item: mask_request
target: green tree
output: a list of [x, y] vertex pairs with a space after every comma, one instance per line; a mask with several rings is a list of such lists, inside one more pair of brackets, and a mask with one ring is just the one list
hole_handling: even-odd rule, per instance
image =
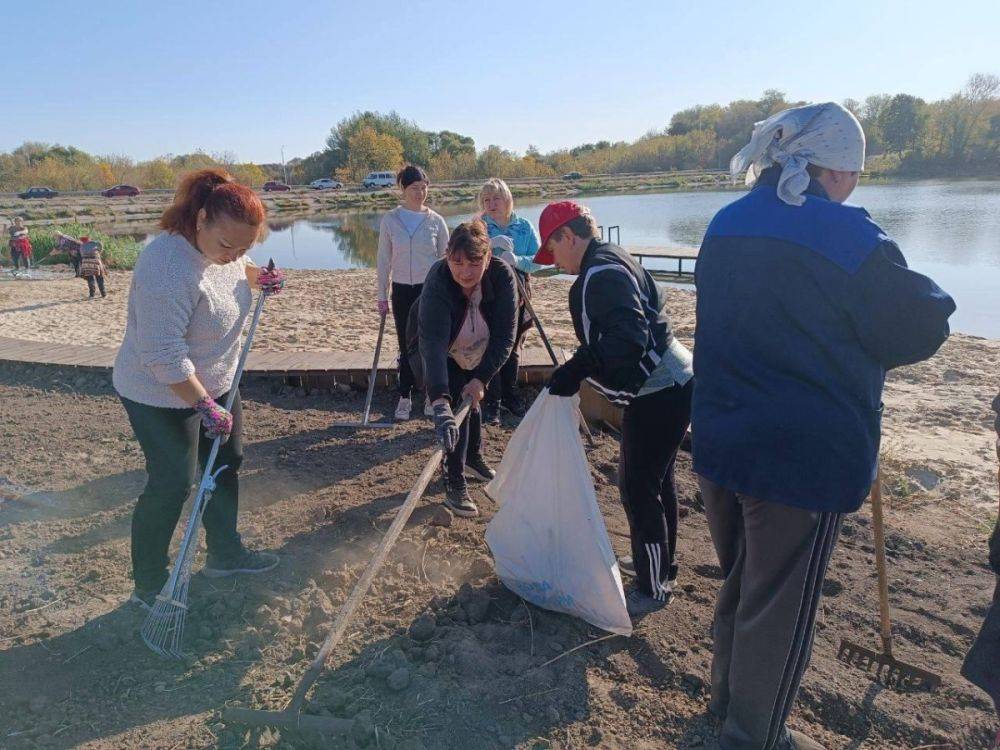
[[906, 94], [896, 94], [879, 113], [878, 126], [886, 149], [900, 154], [916, 146], [923, 135], [927, 117], [926, 104], [922, 99]]
[[370, 171], [390, 170], [394, 171], [402, 165], [404, 159], [402, 143], [392, 135], [378, 133], [374, 128], [367, 126], [362, 128], [350, 137], [346, 145], [349, 156], [346, 167], [342, 167], [338, 173], [352, 181], [359, 182]]

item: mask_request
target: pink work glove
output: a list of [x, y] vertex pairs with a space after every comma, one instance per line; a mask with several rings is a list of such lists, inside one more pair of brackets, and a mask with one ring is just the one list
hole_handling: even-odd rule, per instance
[[271, 268], [266, 267], [260, 269], [258, 276], [258, 283], [265, 295], [269, 296], [279, 294], [285, 284], [285, 275], [282, 270], [275, 267]]
[[386, 300], [377, 300], [377, 310], [380, 315], [384, 316], [388, 314], [389, 310], [389, 302]]
[[210, 397], [206, 395], [193, 406], [198, 414], [205, 429], [205, 433], [210, 439], [221, 438], [223, 443], [227, 441], [232, 431], [233, 425], [233, 419], [232, 414]]

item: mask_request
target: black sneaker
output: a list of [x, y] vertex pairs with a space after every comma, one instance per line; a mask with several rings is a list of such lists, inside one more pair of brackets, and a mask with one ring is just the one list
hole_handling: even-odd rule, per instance
[[279, 562], [278, 556], [273, 554], [249, 550], [245, 548], [233, 557], [226, 559], [213, 557], [210, 553], [201, 573], [207, 577], [213, 578], [226, 577], [238, 574], [256, 574], [268, 571], [276, 567]]
[[496, 473], [484, 460], [480, 455], [467, 459], [464, 472], [465, 477], [478, 481], [489, 482], [495, 477]]
[[156, 603], [156, 598], [160, 590], [146, 590], [134, 589], [129, 599], [129, 602], [136, 605], [143, 610], [148, 612], [152, 610]]
[[455, 515], [466, 518], [478, 517], [479, 513], [478, 508], [473, 502], [468, 492], [467, 484], [463, 477], [458, 481], [449, 479], [446, 483], [446, 496], [443, 504], [450, 509]]
[[501, 425], [499, 413], [499, 405], [495, 403], [484, 403], [481, 405], [482, 419], [482, 424], [496, 426]]
[[519, 419], [523, 417], [527, 410], [527, 406], [525, 400], [518, 395], [513, 394], [502, 399], [502, 408], [508, 412], [514, 417]]

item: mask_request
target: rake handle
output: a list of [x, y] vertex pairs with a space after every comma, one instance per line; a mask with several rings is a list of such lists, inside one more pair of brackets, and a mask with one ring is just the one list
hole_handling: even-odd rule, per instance
[[878, 578], [881, 638], [883, 647], [883, 651], [886, 656], [892, 657], [892, 643], [889, 601], [885, 538], [881, 484], [881, 470], [879, 465], [876, 471], [876, 478], [871, 489], [871, 496], [873, 527]]
[[[387, 314], [382, 312], [374, 356], [369, 378], [368, 388], [361, 425], [367, 425], [369, 422], [370, 412], [377, 375], [377, 371], [386, 323]], [[405, 357], [405, 352], [400, 355]]]
[[[365, 597], [375, 577], [431, 480], [441, 461], [444, 451], [439, 447], [432, 453], [419, 477], [397, 512], [396, 516], [348, 598], [342, 606], [319, 652], [301, 679], [292, 698], [283, 713], [289, 714], [299, 712], [311, 687], [322, 673], [327, 659], [344, 634], [352, 616]], [[459, 426], [469, 413], [471, 404], [470, 399], [464, 399], [455, 417]]]

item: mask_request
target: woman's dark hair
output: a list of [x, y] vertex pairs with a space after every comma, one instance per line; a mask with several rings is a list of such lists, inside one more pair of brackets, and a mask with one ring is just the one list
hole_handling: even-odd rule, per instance
[[192, 241], [195, 236], [198, 213], [203, 208], [206, 212], [207, 221], [211, 222], [220, 214], [225, 214], [233, 219], [258, 227], [264, 223], [266, 211], [258, 196], [249, 187], [236, 183], [228, 173], [218, 167], [194, 171], [185, 176], [178, 187], [172, 203], [163, 214], [160, 221], [161, 228], [169, 232], [182, 235]]
[[416, 182], [420, 181], [429, 182], [428, 176], [424, 170], [414, 165], [405, 165], [397, 174], [396, 179], [399, 186], [403, 189]]
[[449, 238], [446, 253], [449, 258], [461, 254], [469, 261], [478, 262], [490, 251], [490, 242], [485, 223], [478, 219], [460, 224], [454, 229]]

